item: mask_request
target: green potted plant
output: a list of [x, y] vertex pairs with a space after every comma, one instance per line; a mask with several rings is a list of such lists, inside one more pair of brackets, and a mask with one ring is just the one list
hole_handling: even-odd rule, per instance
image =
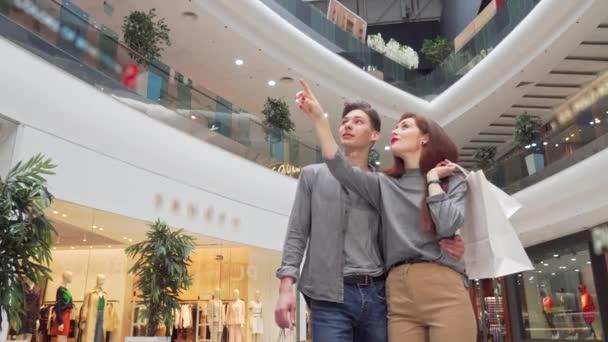
[[151, 8], [148, 13], [141, 11], [131, 11], [129, 15], [124, 17], [122, 26], [123, 34], [123, 39], [128, 46], [139, 54], [130, 53], [131, 57], [140, 64], [146, 65], [146, 61], [152, 61], [161, 57], [161, 53], [164, 49], [162, 45], [171, 46], [171, 41], [169, 36], [170, 30], [164, 19], [155, 20], [157, 16], [155, 8]]
[[542, 149], [542, 145], [539, 141], [540, 129], [542, 125], [539, 118], [524, 113], [516, 118], [514, 139], [516, 144], [532, 152], [524, 158], [529, 176], [544, 168], [544, 155]]
[[[154, 8], [148, 12], [138, 11], [131, 11], [129, 15], [124, 17], [122, 26], [124, 43], [135, 52], [129, 51], [130, 57], [140, 66], [135, 85], [137, 93], [148, 96], [154, 96], [153, 100], [157, 100], [158, 92], [162, 93], [159, 81], [162, 73], [159, 69], [164, 69], [159, 60], [165, 45], [171, 46], [170, 33], [170, 29], [163, 19], [158, 19]], [[154, 68], [149, 65], [153, 63], [159, 63]], [[150, 91], [150, 84], [154, 90]]]
[[474, 160], [476, 164], [479, 169], [486, 169], [490, 167], [494, 164], [494, 160], [497, 152], [497, 146], [482, 146], [475, 151], [473, 155]]
[[368, 165], [373, 165], [371, 166], [376, 167], [380, 165], [380, 155], [377, 150], [373, 149], [370, 149], [368, 156]]
[[453, 51], [453, 45], [450, 41], [445, 38], [439, 37], [434, 38], [436, 39], [425, 39], [422, 46], [421, 53], [435, 66], [441, 64]]
[[191, 263], [190, 255], [195, 246], [193, 237], [184, 234], [182, 229], [172, 231], [166, 223], [158, 220], [150, 225], [150, 229], [146, 234], [146, 240], [125, 248], [125, 253], [130, 257], [136, 258], [135, 262], [128, 272], [136, 276], [135, 286], [138, 291], [138, 297], [146, 309], [142, 313], [147, 323], [146, 329], [147, 341], [169, 341], [168, 338], [154, 338], [158, 327], [161, 322], [168, 327], [173, 327], [174, 310], [179, 308], [179, 295], [192, 284], [192, 278], [188, 271], [188, 267]]
[[264, 116], [263, 126], [266, 134], [266, 140], [270, 142], [270, 153], [274, 160], [284, 160], [284, 151], [283, 136], [291, 132], [296, 128], [290, 116], [289, 108], [286, 102], [279, 98], [272, 98], [268, 97], [263, 108], [262, 113]]
[[48, 190], [45, 177], [55, 173], [51, 170], [56, 167], [51, 160], [39, 154], [33, 157], [24, 163], [19, 162], [11, 169], [5, 179], [0, 179], [0, 322], [0, 341], [6, 341], [9, 320], [18, 332], [21, 326], [22, 312], [24, 308], [24, 296], [23, 285], [27, 278], [37, 284], [43, 284], [46, 279], [51, 279], [49, 265], [52, 259], [51, 254], [52, 237], [56, 232], [51, 223], [45, 216], [44, 211], [51, 204], [52, 196]]

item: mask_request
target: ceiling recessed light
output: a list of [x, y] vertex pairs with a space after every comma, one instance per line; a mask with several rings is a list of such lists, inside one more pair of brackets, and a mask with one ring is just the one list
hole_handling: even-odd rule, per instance
[[101, 227], [100, 226], [99, 231], [103, 231], [104, 229], [105, 228]]
[[241, 59], [237, 59], [233, 62], [238, 66], [240, 66], [244, 64], [244, 61]]
[[109, 248], [112, 248], [112, 246], [110, 245], [106, 246]]
[[559, 143], [558, 145], [556, 142], [555, 147], [559, 147]]
[[385, 150], [387, 151], [390, 150], [390, 146], [385, 146], [384, 149]]
[[380, 161], [376, 161], [375, 163], [376, 165], [380, 165], [382, 163]]
[[557, 274], [555, 273], [550, 274], [553, 276], [554, 276]]
[[62, 214], [61, 216], [65, 218], [66, 216], [67, 218], [67, 214]]
[[91, 249], [94, 247], [92, 246], [88, 247]]
[[326, 118], [330, 115], [328, 113], [324, 113], [324, 117]]
[[554, 254], [553, 256], [554, 258], [558, 258], [559, 256], [559, 254]]
[[575, 272], [580, 272], [580, 270], [578, 269], [576, 269]]
[[594, 121], [590, 121], [592, 122], [589, 122], [590, 125], [594, 125]]
[[127, 241], [131, 242], [134, 240], [130, 239]]
[[575, 258], [571, 258], [571, 261], [576, 261], [578, 259]]
[[592, 263], [589, 261], [587, 261], [587, 264], [590, 265]]
[[55, 210], [54, 209], [53, 214], [55, 214], [55, 215], [59, 214], [59, 212]]
[[569, 141], [569, 137], [566, 137], [565, 140], [568, 141]]
[[82, 242], [86, 242], [87, 240], [85, 237], [82, 241]]
[[544, 142], [543, 145], [546, 146], [548, 145], [548, 142]]
[[191, 114], [191, 119], [194, 120], [196, 119], [196, 116], [192, 115]]
[[92, 228], [95, 229], [98, 227], [95, 225], [93, 225]]
[[276, 86], [276, 81], [272, 80], [270, 80], [269, 82], [268, 80], [268, 85], [272, 87]]
[[129, 239], [127, 237], [123, 237], [124, 241], [125, 240]]
[[575, 136], [575, 135], [574, 133], [569, 136], [573, 137]]
[[71, 246], [71, 249], [75, 249], [75, 247], [73, 246]]

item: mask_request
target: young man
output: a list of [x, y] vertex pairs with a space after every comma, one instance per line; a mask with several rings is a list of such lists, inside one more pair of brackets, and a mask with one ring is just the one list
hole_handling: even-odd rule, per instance
[[[341, 186], [324, 163], [304, 167], [301, 172], [295, 199], [290, 217], [281, 265], [276, 276], [281, 279], [280, 292], [275, 311], [275, 320], [280, 327], [287, 328], [295, 324], [295, 297], [292, 284], [298, 282], [298, 288], [306, 298], [311, 311], [312, 337], [314, 342], [375, 341], [383, 342], [387, 340], [387, 311], [385, 298], [384, 271], [381, 249], [382, 244], [380, 216], [376, 210], [354, 193]], [[353, 102], [345, 105], [339, 130], [340, 140], [347, 158], [354, 166], [373, 171], [373, 167], [368, 166], [368, 153], [380, 135], [380, 119], [378, 113], [366, 102]], [[442, 241], [443, 249], [459, 259], [465, 251], [462, 241]], [[307, 256], [300, 276], [300, 266], [306, 249]]]

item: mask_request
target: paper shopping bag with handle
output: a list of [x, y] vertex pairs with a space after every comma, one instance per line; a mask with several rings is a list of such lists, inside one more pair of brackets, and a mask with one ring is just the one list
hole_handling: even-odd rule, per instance
[[516, 232], [509, 219], [522, 206], [516, 200], [488, 181], [482, 170], [469, 172], [457, 165], [465, 176], [468, 187], [467, 198], [467, 207], [465, 215], [465, 221], [461, 229], [461, 234], [465, 243], [465, 252], [464, 259], [467, 275], [473, 279], [496, 278], [533, 269], [532, 263], [528, 257]]
[[293, 329], [282, 329], [279, 334], [278, 339], [277, 337], [277, 342], [295, 342], [295, 330]]

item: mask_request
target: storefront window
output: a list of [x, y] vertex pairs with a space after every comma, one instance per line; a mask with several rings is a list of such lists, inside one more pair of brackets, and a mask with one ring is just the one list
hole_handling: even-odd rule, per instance
[[516, 285], [519, 295], [523, 335], [523, 339], [537, 339], [588, 340], [603, 341], [605, 335], [602, 329], [602, 319], [599, 307], [592, 268], [588, 242], [584, 241], [572, 246], [540, 250], [536, 249], [529, 254], [536, 269], [516, 275]]
[[[145, 336], [147, 323], [142, 313], [145, 307], [137, 296], [139, 291], [134, 285], [135, 277], [128, 272], [135, 262], [124, 253], [126, 247], [144, 239], [150, 223], [58, 200], [45, 212], [57, 231], [53, 243], [50, 270], [51, 278], [40, 284], [33, 284], [31, 291], [37, 295], [28, 315], [38, 318], [40, 329], [34, 332], [37, 341], [45, 341], [56, 336], [64, 336], [78, 340], [101, 340], [109, 342], [125, 341], [127, 336]], [[180, 309], [175, 312], [175, 325], [171, 327], [159, 326], [156, 332], [157, 336], [172, 335], [174, 341], [221, 341], [230, 338], [240, 341], [254, 341], [271, 340], [280, 334], [274, 322], [273, 309], [277, 298], [279, 283], [274, 274], [280, 262], [280, 252], [221, 240], [198, 234], [186, 233], [196, 238], [196, 246], [190, 257], [192, 261], [189, 270], [193, 283], [179, 294]], [[61, 299], [69, 302], [60, 313], [65, 320], [63, 332], [58, 330], [56, 305]], [[103, 331], [98, 330], [97, 326], [103, 326]]]

